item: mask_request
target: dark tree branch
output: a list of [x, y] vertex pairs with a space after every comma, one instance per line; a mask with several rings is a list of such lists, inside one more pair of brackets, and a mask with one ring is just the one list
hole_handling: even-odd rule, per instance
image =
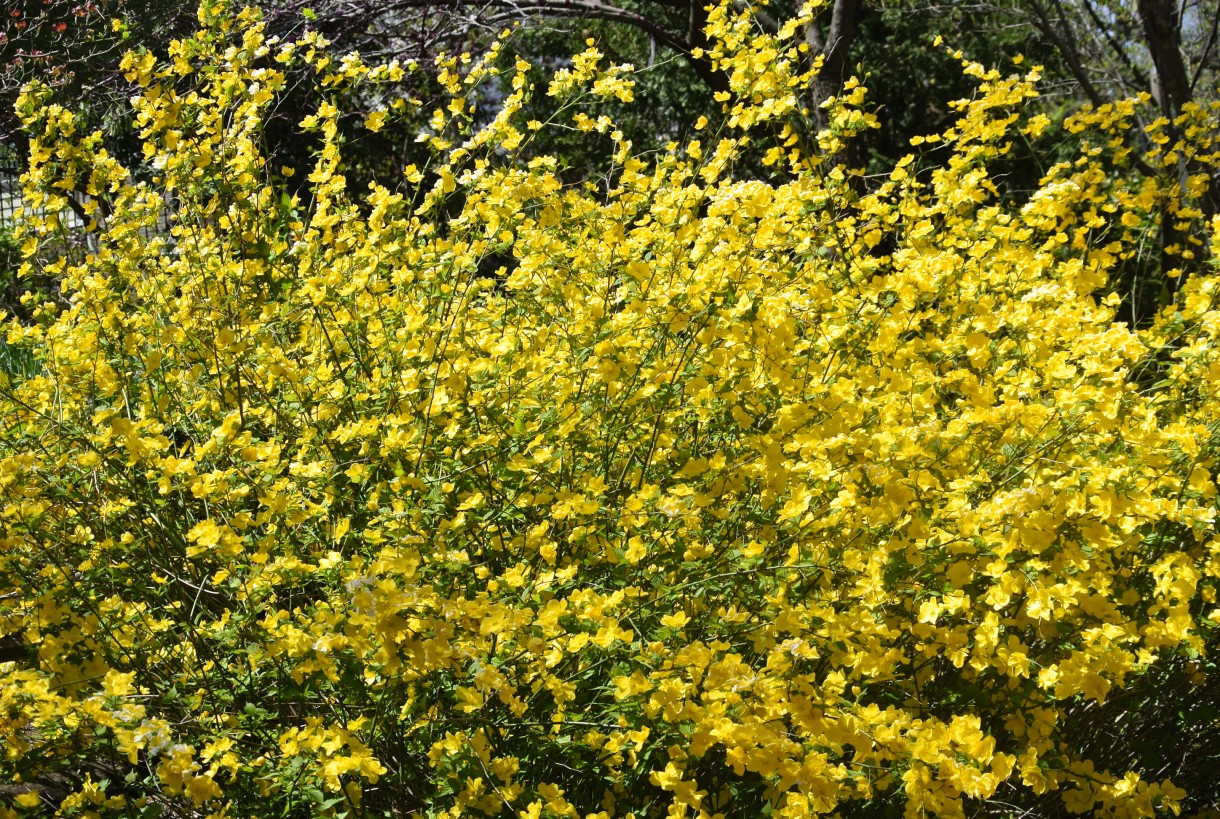
[[[658, 44], [677, 52], [690, 64], [701, 81], [714, 92], [728, 90], [728, 76], [713, 69], [709, 60], [695, 56], [695, 50], [707, 45], [703, 30], [708, 15], [701, 0], [657, 0], [658, 4], [670, 8], [690, 8], [690, 32], [679, 33], [638, 12], [598, 0], [450, 0], [441, 4], [428, 0], [390, 0], [378, 7], [377, 16], [409, 11], [417, 15], [438, 15], [451, 22], [459, 20], [469, 29], [479, 28], [487, 30], [532, 17], [576, 18], [594, 19], [633, 27], [646, 34]], [[369, 11], [359, 3], [351, 2], [344, 4], [336, 3], [316, 12], [315, 17], [333, 32], [368, 28]], [[286, 18], [285, 12], [301, 12], [310, 0], [293, 0], [278, 16]]]
[[1085, 70], [1081, 61], [1081, 56], [1073, 44], [1067, 41], [1050, 19], [1049, 11], [1040, 0], [1026, 0], [1026, 4], [1033, 10], [1036, 19], [1035, 25], [1056, 47], [1079, 85], [1092, 104], [1101, 106], [1105, 101]]
[[1217, 40], [1217, 36], [1220, 31], [1220, 10], [1213, 15], [1211, 27], [1203, 50], [1200, 55], [1196, 69], [1190, 83], [1190, 92], [1193, 96], [1195, 89], [1215, 45]]
[[1119, 61], [1135, 80], [1134, 88], [1145, 89], [1149, 87], [1148, 79], [1145, 73], [1132, 63], [1123, 46], [1114, 36], [1109, 26], [1104, 23], [1093, 4], [1091, 0], [1083, 0], [1083, 5], [1094, 26]]
[[728, 78], [723, 72], [713, 69], [709, 60], [701, 56], [695, 57], [695, 49], [701, 47], [702, 31], [701, 26], [696, 33], [697, 40], [693, 41], [677, 34], [638, 13], [594, 0], [523, 0], [517, 3], [512, 0], [493, 1], [494, 5], [501, 7], [505, 10], [491, 19], [495, 21], [507, 21], [535, 15], [544, 16], [595, 19], [632, 26], [649, 35], [655, 42], [680, 54], [690, 65], [702, 82], [712, 91], [727, 91], [729, 87]]

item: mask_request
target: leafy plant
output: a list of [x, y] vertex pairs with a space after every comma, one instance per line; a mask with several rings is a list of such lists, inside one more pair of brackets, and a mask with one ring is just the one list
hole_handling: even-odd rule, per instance
[[[317, 37], [271, 43], [256, 13], [205, 3], [199, 33], [158, 56], [134, 51], [122, 63], [155, 179], [139, 180], [35, 84], [20, 102], [31, 145], [26, 199], [48, 217], [23, 225], [18, 240], [35, 271], [59, 279], [66, 297], [9, 326], [9, 341], [38, 357], [39, 371], [0, 386], [0, 729], [7, 815], [517, 816], [1006, 815], [1028, 810], [1143, 816], [1209, 806], [1216, 784], [1178, 776], [1215, 762], [1206, 736], [1215, 712], [1217, 371], [1217, 278], [1201, 245], [1177, 248], [1189, 277], [1146, 330], [1121, 320], [1109, 275], [1167, 211], [1201, 244], [1213, 229], [1191, 208], [1210, 180], [1174, 174], [1176, 155], [1210, 163], [1215, 111], [1192, 109], [1171, 130], [1154, 124], [1140, 160], [1164, 173], [1124, 175], [1139, 100], [1077, 114], [1063, 123], [1080, 141], [1023, 202], [1001, 194], [993, 176], [1018, 135], [1034, 143], [1049, 123], [1027, 109], [1038, 78], [961, 63], [978, 88], [949, 128], [926, 135], [869, 190], [833, 159], [873, 121], [864, 87], [853, 80], [824, 112], [828, 128], [805, 139], [807, 84], [794, 24], [769, 35], [733, 3], [711, 10], [706, 35], [732, 87], [689, 138], [640, 156], [600, 104], [633, 99], [633, 72], [591, 46], [539, 83], [529, 63], [504, 53], [441, 59], [435, 77], [446, 98], [419, 139], [430, 159], [408, 167], [399, 186], [348, 192], [337, 102], [351, 91], [386, 100], [365, 122], [374, 131], [412, 106], [393, 93], [406, 68], [331, 55]], [[320, 144], [304, 202], [260, 152], [262, 126], [293, 62], [313, 69], [325, 100], [302, 124]], [[531, 141], [548, 128], [606, 136], [605, 176], [573, 182]], [[92, 250], [58, 253], [67, 192], [88, 195]], [[478, 85], [502, 79], [510, 92], [492, 118], [478, 115]], [[748, 153], [775, 174], [772, 183], [738, 177], [736, 164]], [[533, 93], [551, 96], [551, 120], [529, 116]], [[169, 236], [149, 230], [174, 200]], [[1172, 731], [1186, 735], [1177, 747], [1149, 740]]]

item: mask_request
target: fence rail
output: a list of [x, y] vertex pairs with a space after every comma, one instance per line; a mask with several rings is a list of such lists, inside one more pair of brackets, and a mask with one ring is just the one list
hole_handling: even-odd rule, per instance
[[4, 146], [0, 146], [0, 223], [8, 224], [14, 221], [17, 209], [22, 206], [19, 178], [21, 171], [20, 162], [9, 152], [4, 150]]
[[[20, 177], [25, 168], [16, 159], [0, 158], [0, 225], [12, 225], [16, 220], [17, 212], [24, 207], [27, 213], [31, 210], [24, 203], [21, 190]], [[60, 214], [60, 222], [68, 231], [73, 233], [84, 230], [85, 224], [73, 209], [65, 208]], [[79, 194], [69, 193], [75, 200], [79, 202], [84, 198]]]
[[[16, 220], [17, 212], [25, 206], [22, 198], [20, 178], [25, 166], [17, 159], [15, 152], [0, 143], [0, 228], [12, 225]], [[69, 233], [78, 234], [83, 237], [86, 224], [72, 208], [65, 208], [59, 215], [61, 224]], [[139, 231], [146, 238], [168, 234], [171, 221], [171, 210], [167, 207], [162, 212], [155, 226]], [[85, 198], [82, 194], [68, 194], [80, 203]]]

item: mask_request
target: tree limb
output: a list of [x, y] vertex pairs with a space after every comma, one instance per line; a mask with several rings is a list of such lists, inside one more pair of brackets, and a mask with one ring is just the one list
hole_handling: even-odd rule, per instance
[[1036, 19], [1035, 25], [1055, 46], [1060, 53], [1072, 74], [1092, 104], [1096, 106], [1103, 104], [1105, 100], [1095, 86], [1082, 65], [1080, 55], [1073, 45], [1064, 39], [1050, 19], [1048, 9], [1038, 0], [1024, 0], [1027, 6], [1033, 10]]

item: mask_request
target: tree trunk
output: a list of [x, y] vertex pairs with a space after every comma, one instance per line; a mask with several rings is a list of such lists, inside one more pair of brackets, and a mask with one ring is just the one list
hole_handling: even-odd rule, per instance
[[1176, 0], [1138, 0], [1137, 7], [1146, 42], [1154, 65], [1157, 82], [1157, 100], [1166, 116], [1172, 119], [1181, 113], [1183, 107], [1191, 98], [1190, 83], [1181, 49], [1180, 22]]
[[824, 35], [817, 21], [811, 22], [806, 31], [806, 39], [813, 57], [822, 56], [823, 61], [821, 70], [814, 82], [812, 108], [817, 126], [820, 130], [828, 125], [821, 104], [841, 91], [845, 78], [846, 58], [855, 38], [862, 0], [834, 0], [828, 31]]
[[[1181, 21], [1176, 0], [1138, 0], [1137, 8], [1144, 35], [1155, 69], [1154, 95], [1164, 115], [1172, 121], [1182, 113], [1184, 106], [1192, 100], [1191, 86], [1181, 48]], [[1171, 255], [1168, 251], [1169, 247], [1187, 248], [1187, 236], [1174, 227], [1175, 216], [1166, 212], [1162, 217], [1160, 235], [1162, 270], [1167, 271], [1180, 264], [1180, 256]], [[1220, 207], [1220, 182], [1212, 173], [1208, 192], [1202, 203], [1205, 217], [1212, 217]], [[1182, 282], [1182, 276], [1165, 279], [1165, 297], [1172, 301]], [[1200, 169], [1182, 159], [1179, 173], [1184, 179], [1187, 174]], [[1171, 126], [1168, 133], [1175, 138], [1180, 136], [1176, 127]]]

